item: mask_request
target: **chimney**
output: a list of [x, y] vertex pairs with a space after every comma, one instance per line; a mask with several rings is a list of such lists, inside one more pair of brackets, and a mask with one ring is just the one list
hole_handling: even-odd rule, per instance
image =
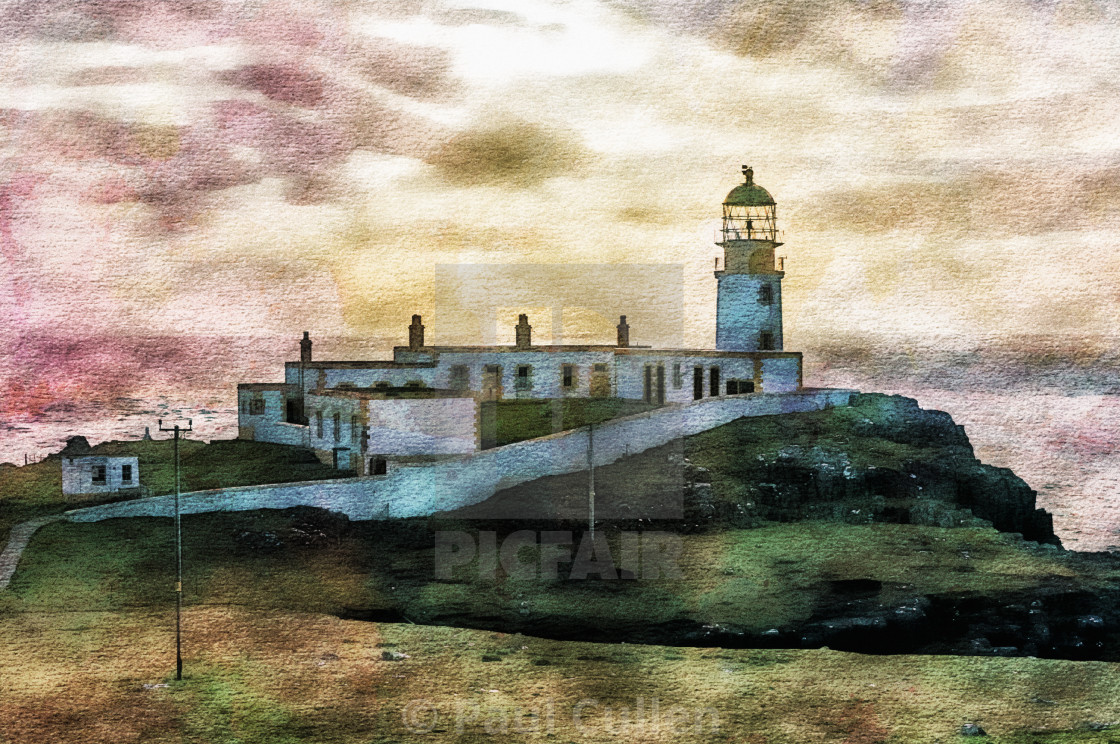
[[518, 324], [515, 328], [516, 338], [516, 347], [519, 349], [528, 349], [531, 345], [531, 332], [532, 328], [528, 322], [527, 314], [520, 314]]
[[300, 342], [300, 361], [303, 363], [308, 363], [312, 361], [312, 342], [309, 337], [309, 332], [304, 331], [302, 340]]
[[621, 315], [619, 324], [617, 326], [617, 346], [621, 348], [625, 348], [629, 347], [629, 327], [625, 315]]
[[420, 350], [424, 345], [424, 327], [421, 322], [421, 315], [415, 313], [412, 317], [412, 322], [409, 328], [409, 349], [413, 351]]

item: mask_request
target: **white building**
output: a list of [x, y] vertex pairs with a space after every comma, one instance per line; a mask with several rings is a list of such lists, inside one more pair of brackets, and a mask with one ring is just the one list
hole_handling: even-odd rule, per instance
[[64, 495], [79, 495], [113, 493], [135, 489], [139, 489], [139, 477], [138, 458], [125, 456], [96, 456], [89, 455], [77, 457], [62, 456], [62, 490]]
[[[753, 171], [744, 165], [745, 182], [731, 191], [723, 203], [723, 223], [715, 241], [725, 252], [715, 271], [718, 289], [716, 343], [714, 350], [656, 349], [630, 344], [630, 327], [622, 315], [614, 345], [534, 345], [528, 316], [520, 315], [513, 345], [467, 346], [427, 346], [421, 316], [413, 315], [407, 345], [395, 347], [392, 361], [313, 361], [311, 338], [304, 332], [300, 361], [286, 362], [284, 382], [239, 385], [239, 425], [242, 438], [311, 446], [323, 460], [371, 474], [383, 459], [447, 456], [462, 451], [470, 439], [468, 419], [475, 428], [474, 448], [479, 446], [478, 402], [515, 398], [615, 397], [657, 403], [683, 403], [710, 397], [797, 391], [802, 385], [802, 354], [784, 351], [781, 304], [782, 271], [775, 256], [779, 234], [776, 227], [776, 204], [768, 192], [753, 182]], [[406, 427], [387, 436], [386, 425]]]

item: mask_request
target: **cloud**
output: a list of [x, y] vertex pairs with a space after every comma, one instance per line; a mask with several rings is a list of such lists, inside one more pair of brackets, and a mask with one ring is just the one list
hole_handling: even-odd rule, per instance
[[259, 64], [248, 66], [227, 74], [226, 79], [234, 84], [247, 89], [258, 91], [271, 100], [303, 107], [312, 107], [323, 101], [324, 81], [322, 76], [295, 63]]
[[[775, 194], [787, 240], [786, 316], [793, 345], [853, 337], [872, 327], [895, 339], [921, 337], [933, 327], [965, 343], [987, 333], [1021, 334], [1037, 327], [1072, 335], [1113, 328], [1120, 263], [1113, 248], [1120, 193], [1119, 107], [1112, 90], [1120, 69], [1115, 9], [1099, 4], [970, 3], [679, 0], [492, 3], [498, 10], [426, 1], [142, 3], [46, 0], [10, 4], [0, 11], [8, 73], [0, 87], [0, 145], [5, 157], [0, 225], [5, 275], [0, 291], [7, 338], [63, 326], [76, 335], [101, 326], [125, 336], [143, 331], [279, 334], [293, 324], [376, 339], [407, 322], [406, 312], [430, 304], [430, 266], [439, 262], [677, 262], [685, 267], [688, 345], [711, 344], [714, 309], [711, 232], [741, 162], [753, 162], [759, 180]], [[201, 290], [214, 307], [203, 313], [195, 305]]]
[[520, 187], [533, 186], [548, 178], [576, 173], [592, 156], [572, 134], [529, 122], [511, 121], [470, 129], [453, 137], [428, 159], [455, 186], [483, 186], [502, 185]]
[[1060, 163], [1010, 161], [996, 166], [967, 168], [964, 174], [918, 180], [901, 179], [887, 183], [825, 191], [795, 209], [800, 224], [809, 229], [870, 235], [893, 231], [922, 231], [941, 238], [983, 238], [1040, 235], [1074, 229], [1120, 226], [1120, 162], [1081, 158]]

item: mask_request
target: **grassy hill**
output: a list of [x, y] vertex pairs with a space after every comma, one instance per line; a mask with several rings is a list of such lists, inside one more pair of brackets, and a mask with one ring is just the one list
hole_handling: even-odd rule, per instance
[[[180, 441], [181, 483], [183, 491], [340, 477], [345, 474], [319, 463], [310, 452], [282, 445], [238, 440], [216, 440], [210, 443], [186, 439]], [[61, 488], [61, 463], [58, 455], [53, 455], [42, 461], [24, 466], [0, 465], [0, 546], [6, 543], [8, 532], [13, 525], [29, 519], [74, 508], [119, 500], [124, 497], [117, 495], [63, 496]], [[143, 441], [107, 442], [93, 446], [89, 454], [137, 456], [139, 460], [139, 483], [153, 495], [172, 493], [174, 489], [173, 444], [169, 439]]]
[[[505, 741], [950, 742], [965, 723], [979, 723], [999, 743], [1113, 742], [1118, 734], [1104, 725], [1120, 719], [1120, 666], [1112, 663], [1048, 659], [917, 655], [869, 656], [824, 649], [742, 649], [698, 641], [687, 647], [548, 639], [526, 634], [422, 625], [423, 615], [465, 612], [511, 617], [556, 612], [585, 627], [664, 620], [693, 614], [714, 622], [732, 620], [761, 628], [805, 615], [818, 580], [874, 577], [895, 588], [912, 582], [921, 591], [989, 592], [995, 587], [1036, 588], [1054, 580], [1115, 583], [1117, 572], [1063, 557], [1071, 554], [1031, 548], [989, 529], [949, 529], [894, 525], [789, 525], [689, 536], [678, 582], [613, 582], [432, 582], [429, 525], [424, 522], [353, 524], [308, 509], [281, 512], [193, 515], [184, 520], [186, 578], [184, 628], [186, 680], [173, 681], [173, 562], [171, 520], [143, 519], [48, 526], [36, 537], [9, 591], [0, 595], [0, 735], [8, 742], [311, 742], [492, 741], [506, 725]], [[653, 700], [691, 712], [715, 710], [719, 726], [672, 730], [626, 729], [617, 713], [642, 698], [647, 720]], [[410, 731], [405, 722], [419, 707], [439, 715], [431, 733]], [[555, 709], [554, 726], [533, 730], [533, 710]], [[572, 709], [586, 699], [595, 702], [576, 726]], [[527, 730], [509, 733], [515, 716]]]
[[[189, 742], [613, 741], [898, 743], [984, 740], [1011, 743], [1120, 742], [1120, 561], [1111, 556], [1080, 554], [1022, 538], [1029, 529], [1045, 540], [1048, 521], [1035, 510], [1033, 492], [1012, 474], [977, 462], [963, 433], [946, 415], [922, 411], [906, 400], [863, 395], [852, 407], [807, 414], [742, 420], [601, 469], [596, 481], [604, 506], [621, 510], [597, 528], [616, 556], [625, 530], [672, 531], [680, 546], [678, 577], [570, 579], [565, 568], [552, 580], [498, 569], [492, 577], [473, 558], [446, 578], [437, 578], [433, 545], [439, 530], [501, 540], [520, 530], [571, 531], [577, 545], [585, 526], [587, 473], [542, 480], [499, 494], [481, 512], [468, 510], [421, 519], [358, 523], [315, 509], [189, 515], [184, 518], [184, 634], [187, 680], [173, 681], [174, 561], [171, 520], [146, 518], [48, 525], [33, 539], [0, 607], [0, 741]], [[320, 467], [253, 443], [223, 443], [184, 451], [185, 487], [198, 488], [260, 478], [301, 480]], [[676, 491], [683, 519], [643, 521], [631, 512], [638, 494], [661, 498]], [[154, 487], [168, 488], [167, 451], [147, 442]], [[648, 722], [654, 698], [701, 726]], [[568, 508], [517, 520], [509, 509], [533, 504]], [[633, 723], [639, 699], [647, 720], [641, 730], [619, 718], [624, 707]], [[21, 503], [24, 510], [59, 508], [46, 496]], [[957, 736], [969, 722], [983, 726], [988, 739]], [[520, 561], [538, 566], [540, 547], [518, 550]], [[846, 654], [854, 648], [891, 655]]]

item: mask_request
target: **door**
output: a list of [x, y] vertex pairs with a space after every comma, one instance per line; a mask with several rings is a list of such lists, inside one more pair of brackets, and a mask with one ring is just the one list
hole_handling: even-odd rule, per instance
[[500, 400], [502, 397], [502, 367], [499, 365], [485, 365], [482, 377], [482, 385], [481, 390], [483, 400], [488, 401]]
[[703, 368], [699, 366], [694, 367], [693, 392], [694, 400], [698, 400], [703, 397], [704, 383], [704, 379]]
[[600, 398], [611, 397], [611, 382], [609, 369], [607, 364], [603, 363], [595, 363], [592, 368], [589, 390], [591, 397]]
[[720, 395], [720, 369], [716, 366], [710, 367], [710, 390], [709, 394], [714, 397]]
[[656, 371], [656, 402], [659, 404], [664, 404], [665, 400], [665, 369], [663, 365], [658, 365]]
[[643, 391], [643, 402], [650, 403], [653, 399], [652, 383], [653, 377], [653, 371], [651, 365], [646, 365], [644, 368]]

